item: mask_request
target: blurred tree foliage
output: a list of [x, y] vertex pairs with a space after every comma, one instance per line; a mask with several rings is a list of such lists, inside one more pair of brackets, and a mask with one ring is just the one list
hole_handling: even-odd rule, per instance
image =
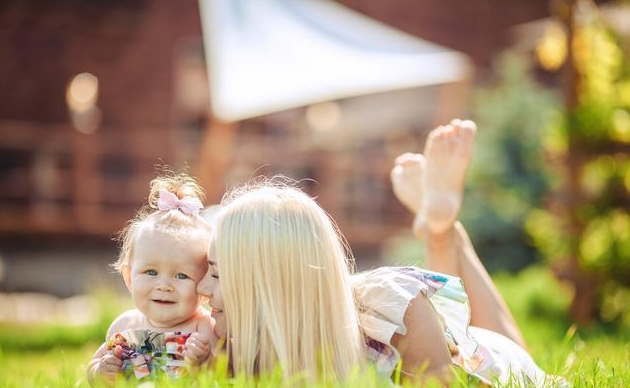
[[496, 76], [495, 84], [477, 90], [474, 96], [472, 115], [479, 127], [473, 159], [467, 180], [468, 185], [461, 217], [470, 232], [480, 256], [489, 270], [517, 270], [535, 261], [537, 257], [535, 249], [531, 244], [524, 229], [525, 220], [530, 212], [542, 205], [542, 200], [549, 187], [548, 177], [544, 173], [544, 162], [541, 140], [547, 124], [558, 114], [560, 100], [557, 94], [545, 88], [535, 80], [530, 67], [531, 59], [521, 54], [506, 52], [494, 63], [493, 72]]
[[574, 318], [581, 323], [587, 323], [595, 317], [605, 321], [630, 321], [630, 217], [628, 213], [630, 186], [630, 64], [623, 48], [625, 43], [605, 26], [592, 2], [584, 0], [566, 1], [565, 13], [559, 15], [566, 27], [565, 42], [568, 54], [565, 66], [565, 107], [562, 115], [549, 126], [541, 138], [545, 153], [547, 175], [559, 177], [544, 205], [540, 209], [532, 211], [527, 218], [526, 227], [539, 251], [553, 264], [560, 276], [574, 284], [575, 294], [571, 309]]

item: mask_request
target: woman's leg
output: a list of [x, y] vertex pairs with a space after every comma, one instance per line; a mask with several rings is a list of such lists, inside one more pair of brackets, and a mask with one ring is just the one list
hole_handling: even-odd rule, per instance
[[428, 269], [460, 277], [464, 283], [468, 294], [472, 313], [471, 324], [503, 334], [524, 347], [524, 342], [520, 331], [506, 305], [476, 253], [463, 226], [457, 221], [462, 199], [465, 175], [470, 161], [473, 142], [476, 131], [474, 123], [467, 121], [453, 120], [449, 125], [437, 128], [430, 133], [425, 150], [425, 160], [419, 163], [420, 158], [405, 157], [396, 161], [397, 165], [392, 172], [392, 180], [397, 195], [404, 191], [407, 195], [403, 203], [411, 203], [410, 194], [417, 185], [417, 175], [413, 178], [415, 172], [422, 175], [424, 193], [417, 189], [417, 198], [421, 198], [422, 204], [414, 222], [414, 233], [425, 240], [426, 258], [426, 265]]
[[472, 314], [471, 319], [471, 325], [492, 330], [506, 336], [526, 349], [526, 345], [523, 336], [505, 302], [479, 258], [462, 224], [458, 222], [454, 225], [455, 233], [455, 243], [457, 247], [457, 260], [459, 264], [460, 277], [464, 283], [469, 299]]

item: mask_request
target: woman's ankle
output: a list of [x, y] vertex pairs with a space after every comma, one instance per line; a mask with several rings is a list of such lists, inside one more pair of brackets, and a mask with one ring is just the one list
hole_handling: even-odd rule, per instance
[[454, 276], [459, 276], [458, 232], [453, 224], [453, 227], [447, 229], [439, 232], [432, 231], [427, 228], [423, 228], [423, 239], [425, 244], [426, 258], [426, 262], [427, 268], [434, 271], [448, 274]]

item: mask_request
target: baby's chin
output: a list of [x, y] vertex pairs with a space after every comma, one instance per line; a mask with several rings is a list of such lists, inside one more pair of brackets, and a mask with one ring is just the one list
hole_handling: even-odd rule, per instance
[[[198, 318], [198, 312], [194, 312], [194, 313], [186, 318], [182, 319], [169, 318], [161, 317], [154, 317], [146, 316], [148, 317], [150, 325], [162, 331], [178, 331], [187, 332], [191, 331], [186, 327], [191, 326], [191, 322]], [[192, 326], [194, 327], [194, 323]]]

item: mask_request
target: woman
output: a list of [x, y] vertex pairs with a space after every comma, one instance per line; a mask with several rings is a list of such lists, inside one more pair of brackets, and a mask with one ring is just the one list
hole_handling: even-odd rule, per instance
[[[431, 131], [424, 156], [407, 154], [400, 157], [392, 173], [395, 193], [417, 215], [413, 230], [426, 241], [427, 266], [448, 276], [413, 268], [383, 268], [357, 275], [350, 275], [350, 264], [344, 242], [327, 214], [310, 198], [296, 189], [270, 184], [241, 189], [228, 196], [218, 214], [215, 234], [210, 245], [208, 274], [198, 285], [198, 292], [208, 297], [217, 323], [215, 332], [227, 340], [234, 373], [252, 376], [280, 366], [285, 374], [305, 373], [307, 379], [343, 379], [372, 360], [380, 371], [389, 375], [401, 358], [403, 376], [413, 376], [424, 367], [422, 378], [431, 377], [447, 382], [452, 376], [452, 364], [487, 383], [495, 379], [504, 382], [512, 377], [542, 386], [545, 376], [526, 352], [520, 331], [476, 254], [464, 230], [456, 220], [460, 209], [464, 180], [477, 127], [470, 121], [453, 120], [450, 124]], [[464, 293], [460, 279], [465, 283], [468, 296]]]

